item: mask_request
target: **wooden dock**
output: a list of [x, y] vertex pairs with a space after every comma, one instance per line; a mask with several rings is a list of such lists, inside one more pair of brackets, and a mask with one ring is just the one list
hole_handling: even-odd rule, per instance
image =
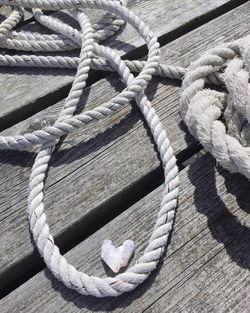
[[[229, 312], [242, 313], [250, 311], [250, 186], [248, 181], [240, 175], [231, 174], [217, 166], [215, 161], [189, 134], [179, 115], [180, 82], [154, 77], [146, 92], [162, 121], [176, 154], [180, 171], [180, 195], [175, 224], [167, 251], [157, 269], [145, 283], [132, 292], [113, 299], [98, 299], [83, 296], [65, 287], [47, 270], [31, 240], [26, 213], [30, 169], [34, 161], [36, 150], [24, 152], [0, 151], [0, 295], [0, 313], [22, 313], [135, 312], [159, 313], [172, 312], [211, 312], [220, 313]], [[159, 207], [163, 186], [162, 168], [152, 139], [140, 113], [135, 106], [128, 106], [118, 114], [69, 135], [63, 140], [52, 160], [45, 190], [45, 206], [49, 224], [62, 253], [79, 269], [91, 275], [111, 275], [100, 259], [100, 248], [103, 239], [111, 239], [117, 246], [127, 239], [133, 239], [136, 244], [135, 258], [142, 253], [150, 236]], [[161, 44], [161, 62], [178, 66], [186, 66], [206, 50], [250, 33], [250, 2], [245, 0], [136, 0], [131, 6], [132, 10], [147, 23], [157, 35]], [[75, 74], [74, 70], [11, 68], [0, 68], [0, 125], [1, 135], [22, 134], [53, 124], [60, 111]], [[110, 99], [124, 88], [115, 73], [91, 72], [87, 87], [83, 94], [81, 107], [92, 108]], [[143, 42], [129, 26], [110, 43], [124, 58], [139, 59], [145, 56], [146, 48]], [[42, 27], [34, 22], [28, 13], [21, 28], [33, 31], [43, 31]], [[89, 11], [89, 15], [94, 22], [99, 16], [97, 12]], [[60, 14], [62, 18], [71, 19], [66, 13]]]

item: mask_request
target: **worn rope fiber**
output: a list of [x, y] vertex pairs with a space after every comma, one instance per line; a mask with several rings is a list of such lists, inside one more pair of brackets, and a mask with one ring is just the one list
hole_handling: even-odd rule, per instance
[[[0, 66], [10, 66], [76, 68], [77, 72], [72, 87], [58, 118], [54, 125], [22, 135], [8, 136], [0, 136], [0, 149], [27, 149], [34, 145], [41, 145], [32, 168], [29, 185], [28, 210], [30, 228], [39, 251], [47, 266], [57, 278], [70, 288], [77, 290], [81, 294], [99, 297], [116, 296], [132, 290], [145, 280], [156, 267], [165, 249], [174, 218], [178, 194], [178, 172], [174, 155], [167, 136], [157, 115], [147, 98], [144, 91], [153, 74], [174, 79], [183, 80], [180, 108], [182, 117], [191, 133], [211, 152], [222, 166], [233, 172], [240, 172], [250, 179], [249, 141], [250, 95], [249, 79], [250, 61], [250, 36], [207, 52], [187, 69], [159, 63], [159, 46], [157, 39], [147, 26], [127, 8], [127, 1], [101, 0], [0, 0], [0, 4], [13, 5], [13, 12], [0, 26], [0, 47], [15, 50], [34, 52], [36, 54], [4, 54], [0, 56]], [[165, 186], [162, 200], [154, 228], [144, 253], [135, 263], [124, 272], [114, 277], [101, 278], [88, 275], [77, 270], [60, 253], [49, 230], [44, 209], [43, 192], [50, 159], [56, 145], [62, 136], [76, 129], [112, 115], [120, 110], [132, 100], [135, 100], [149, 126], [160, 154], [164, 169]], [[74, 115], [87, 79], [90, 68], [96, 70], [114, 71], [118, 73], [126, 88], [113, 99], [91, 110]], [[123, 61], [115, 51], [101, 44], [103, 40], [112, 36], [126, 23], [130, 24], [145, 41], [148, 48], [147, 61]], [[23, 18], [24, 9], [31, 9], [35, 20], [52, 31], [52, 34], [42, 34], [19, 31], [14, 29]], [[56, 11], [64, 9], [69, 10], [80, 26], [80, 31], [50, 15], [46, 15], [43, 10]], [[103, 19], [92, 26], [84, 12], [84, 8], [101, 9], [109, 12]], [[59, 55], [60, 51], [80, 50], [80, 57]], [[220, 92], [205, 87], [207, 83], [226, 87], [227, 92]], [[138, 74], [135, 78], [131, 72]], [[47, 52], [44, 56], [39, 52]]]

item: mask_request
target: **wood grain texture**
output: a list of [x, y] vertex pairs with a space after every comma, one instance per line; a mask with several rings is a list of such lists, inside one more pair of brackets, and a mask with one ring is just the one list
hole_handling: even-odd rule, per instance
[[[137, 197], [137, 193], [143, 193], [148, 184], [153, 187], [154, 182], [149, 180], [158, 178], [153, 174], [161, 168], [152, 140], [148, 135], [146, 127], [136, 109], [128, 107], [118, 115], [70, 135], [65, 139], [51, 163], [51, 167], [45, 189], [45, 205], [49, 223], [59, 243], [64, 249], [90, 232], [93, 225], [101, 224], [103, 219], [108, 219], [110, 214], [116, 210], [127, 207], [130, 200]], [[30, 241], [30, 236], [26, 219], [27, 188], [30, 169], [35, 157], [34, 152], [14, 152], [6, 151], [1, 153], [0, 162], [0, 188], [1, 192], [0, 209], [1, 226], [0, 233], [2, 241], [0, 248], [1, 288], [5, 287], [22, 275], [28, 272], [38, 265], [39, 260]], [[200, 52], [218, 44], [225, 40], [230, 40], [243, 35], [250, 30], [246, 20], [249, 20], [249, 3], [243, 6], [165, 46], [162, 50], [162, 60], [181, 65], [187, 65], [191, 59], [195, 59]], [[178, 111], [179, 87], [169, 81], [155, 80], [149, 89], [149, 98], [155, 97], [152, 102], [167, 130], [171, 142], [177, 154], [182, 152], [194, 143], [190, 135], [186, 134], [185, 127], [181, 123]], [[88, 107], [93, 107], [111, 98], [122, 87], [114, 75], [95, 84], [84, 92], [82, 105], [84, 105], [84, 99], [88, 98]], [[43, 127], [48, 123], [52, 123], [61, 107], [62, 103], [58, 103], [37, 115], [5, 131], [4, 134], [22, 133]], [[110, 88], [109, 84], [113, 85], [114, 89]], [[227, 29], [230, 22], [230, 31]], [[64, 190], [67, 185], [67, 194]]]
[[[181, 189], [177, 214], [174, 229], [168, 250], [159, 267], [147, 281], [134, 291], [114, 299], [106, 299], [98, 300], [91, 297], [84, 297], [65, 287], [50, 274], [48, 270], [42, 271], [3, 299], [0, 303], [3, 313], [12, 312], [25, 312], [29, 313], [56, 312], [74, 313], [81, 312], [201, 312], [247, 312], [250, 303], [248, 290], [250, 282], [249, 273], [250, 260], [249, 253], [250, 235], [249, 231], [250, 221], [249, 209], [250, 205], [249, 183], [244, 177], [215, 168], [215, 162], [210, 155], [205, 155], [180, 172]], [[79, 269], [91, 275], [98, 275], [103, 276], [109, 273], [100, 260], [100, 247], [103, 240], [108, 238], [114, 241], [117, 246], [129, 238], [136, 241], [136, 251], [135, 260], [142, 253], [145, 248], [153, 227], [162, 196], [163, 186], [160, 186], [144, 198], [67, 253], [66, 258]]]
[[[2, 130], [43, 109], [65, 97], [75, 74], [74, 70], [50, 69], [38, 69], [0, 68], [0, 129]], [[172, 38], [176, 38], [185, 29], [191, 28], [202, 20], [206, 20], [207, 15], [209, 19], [218, 11], [223, 11], [224, 6], [238, 5], [244, 1], [238, 0], [210, 0], [205, 2], [200, 0], [174, 0], [169, 1], [163, 0], [155, 0], [153, 1], [144, 0], [140, 1], [134, 1], [132, 7], [135, 14], [139, 15], [156, 34], [160, 39], [163, 35], [167, 42]], [[128, 27], [110, 43], [110, 46], [118, 50], [121, 55], [125, 55], [137, 48], [144, 46], [144, 43], [132, 28]], [[35, 23], [31, 23], [23, 28], [33, 32], [37, 31], [47, 32], [45, 28], [39, 26]], [[88, 10], [91, 20], [97, 21], [98, 12]], [[66, 14], [59, 14], [60, 18], [69, 20]], [[134, 57], [143, 56], [143, 50], [138, 55], [138, 49]], [[99, 75], [97, 74], [95, 80], [97, 80]]]

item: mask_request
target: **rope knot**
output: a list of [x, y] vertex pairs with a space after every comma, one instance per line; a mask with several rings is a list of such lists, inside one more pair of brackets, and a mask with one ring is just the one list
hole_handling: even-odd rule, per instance
[[[233, 172], [240, 172], [250, 179], [250, 152], [249, 148], [250, 142], [250, 86], [249, 81], [250, 59], [250, 35], [239, 40], [218, 48], [210, 50], [190, 65], [183, 81], [182, 92], [180, 104], [182, 117], [189, 130], [201, 143], [217, 160], [222, 166]], [[225, 87], [226, 91], [217, 91], [207, 87], [207, 83], [214, 82], [215, 78]]]

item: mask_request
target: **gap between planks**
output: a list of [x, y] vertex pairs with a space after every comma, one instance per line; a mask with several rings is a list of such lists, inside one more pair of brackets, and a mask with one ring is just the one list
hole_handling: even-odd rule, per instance
[[[103, 209], [104, 216], [108, 207], [111, 211], [112, 204], [120, 204], [112, 201], [124, 195], [129, 199], [131, 187], [144, 180], [158, 170], [160, 165], [149, 138], [145, 137], [144, 126], [136, 110], [132, 109], [132, 113], [128, 108], [118, 116], [85, 130], [84, 134], [80, 131], [70, 135], [71, 142], [66, 139], [61, 147], [69, 151], [65, 154], [58, 154], [52, 163], [53, 166], [58, 166], [58, 162], [64, 165], [66, 160], [74, 155], [74, 159], [71, 164], [70, 173], [68, 167], [61, 167], [61, 172], [57, 173], [58, 169], [52, 168], [47, 183], [47, 203], [48, 209], [46, 209], [57, 239], [62, 248], [72, 245], [67, 244], [67, 240], [71, 240], [70, 235], [74, 236], [72, 242], [77, 242], [78, 238], [84, 238], [85, 234], [84, 227], [90, 219], [98, 225], [100, 221], [94, 213]], [[5, 152], [2, 157], [0, 169], [2, 179], [9, 184], [1, 184], [6, 196], [5, 209], [1, 214], [8, 214], [2, 221], [1, 237], [3, 241], [1, 256], [6, 258], [6, 254], [10, 259], [1, 262], [2, 267], [1, 280], [2, 288], [6, 288], [17, 282], [21, 276], [36, 270], [39, 262], [30, 245], [30, 241], [25, 214], [27, 181], [29, 174], [29, 167], [33, 159], [29, 157], [29, 153], [17, 153]], [[183, 64], [188, 62], [213, 42], [213, 46], [227, 37], [228, 40], [244, 35], [249, 29], [244, 21], [249, 19], [247, 4], [194, 31], [190, 34], [192, 41], [188, 34], [163, 48], [163, 56], [167, 57], [178, 63], [181, 54]], [[167, 87], [162, 80], [157, 85], [157, 91], [154, 104], [160, 115], [173, 143], [175, 151], [179, 153], [194, 144], [193, 139], [187, 134], [183, 125], [179, 128], [180, 118], [178, 114], [178, 96], [179, 88], [173, 85]], [[68, 199], [62, 200], [60, 192], [60, 181], [65, 181], [65, 177], [68, 182], [73, 178], [72, 184], [76, 186], [78, 193], [74, 203], [69, 203]], [[91, 93], [93, 89], [89, 90], [90, 105], [96, 105], [99, 92], [103, 90], [102, 97], [113, 97], [107, 89], [108, 83], [104, 80], [96, 84], [97, 95]], [[27, 126], [36, 127], [31, 125], [32, 118], [6, 131], [5, 133], [16, 133], [18, 128], [20, 132], [27, 130]], [[40, 115], [40, 121], [49, 117], [57, 115], [60, 103], [48, 109]], [[89, 173], [82, 183], [84, 187], [88, 191], [85, 195], [78, 186], [81, 172]], [[117, 155], [130, 165], [123, 174], [120, 170], [122, 165], [116, 162]], [[101, 162], [106, 162], [103, 169], [101, 168], [92, 176], [90, 171]], [[104, 182], [104, 186], [96, 186], [97, 182], [107, 178], [106, 170], [109, 174], [110, 184]], [[65, 213], [58, 222], [56, 209], [59, 205]], [[113, 127], [112, 131], [106, 131], [104, 138], [102, 134], [93, 139], [99, 131], [103, 131], [118, 123], [118, 126]], [[91, 142], [84, 148], [79, 144], [84, 140]], [[86, 154], [86, 149], [92, 151], [91, 159]], [[93, 193], [99, 193], [101, 199], [95, 199]], [[81, 162], [76, 162], [75, 155], [81, 156]], [[118, 90], [117, 81], [113, 75], [113, 82]], [[226, 26], [230, 20], [230, 35]], [[241, 23], [239, 23], [235, 16], [241, 16]], [[15, 164], [15, 170], [13, 173], [13, 167], [7, 163]], [[88, 208], [92, 203], [93, 208], [92, 213]], [[73, 143], [78, 146], [71, 149]], [[112, 146], [108, 143], [112, 138]], [[22, 199], [18, 196], [23, 192]], [[134, 189], [134, 195], [139, 190]], [[216, 43], [216, 36], [220, 36]], [[8, 172], [8, 179], [4, 178]], [[213, 27], [214, 33], [210, 34]], [[150, 91], [155, 93], [154, 88]], [[164, 106], [167, 101], [168, 107]], [[116, 177], [119, 172], [120, 178]], [[70, 212], [68, 206], [72, 207]]]
[[[1, 90], [2, 98], [1, 102], [5, 104], [0, 110], [0, 130], [3, 130], [27, 118], [66, 97], [70, 89], [75, 71], [55, 69], [48, 70], [42, 69], [9, 69], [1, 68], [2, 75], [1, 79], [5, 89]], [[227, 1], [225, 0], [211, 1], [204, 3], [186, 0], [186, 4], [177, 0], [165, 3], [165, 0], [155, 0], [152, 3], [144, 0], [136, 2], [132, 7], [136, 14], [141, 16], [152, 26], [154, 31], [159, 38], [160, 43], [164, 45], [186, 33], [213, 19], [218, 17], [248, 1], [245, 0], [235, 0]], [[114, 42], [111, 39], [111, 46], [119, 50], [121, 55], [125, 58], [134, 59], [142, 58], [146, 53], [146, 47], [142, 41], [138, 39], [134, 31], [128, 27], [129, 31], [127, 29], [117, 36]], [[91, 72], [88, 82], [88, 86], [109, 74], [102, 72]], [[45, 31], [45, 28], [38, 26], [35, 22], [22, 28], [33, 31]], [[166, 11], [169, 13], [167, 24], [165, 20], [165, 14], [162, 14], [162, 7], [166, 7]], [[95, 12], [90, 14], [93, 20], [97, 20], [97, 14]], [[157, 16], [157, 28], [154, 22], [152, 12]], [[7, 90], [12, 90], [12, 94], [6, 94], [6, 85], [10, 87]], [[181, 14], [182, 18], [178, 18]], [[16, 74], [16, 78], [12, 77]]]
[[[63, 312], [71, 313], [84, 312], [145, 312], [149, 313], [170, 312], [206, 312], [244, 312], [249, 306], [249, 297], [244, 299], [244, 291], [241, 287], [241, 282], [246, 285], [250, 283], [249, 274], [250, 263], [249, 252], [250, 237], [249, 230], [250, 223], [249, 208], [250, 198], [248, 190], [249, 182], [243, 177], [237, 174], [233, 174], [215, 167], [215, 160], [207, 153], [180, 172], [181, 188], [178, 210], [173, 233], [168, 250], [158, 268], [147, 281], [131, 293], [126, 293], [118, 298], [98, 299], [82, 296], [64, 286], [45, 269], [8, 295], [0, 303], [3, 313], [24, 311], [28, 313]], [[110, 273], [100, 261], [99, 251], [102, 240], [109, 238], [117, 245], [129, 238], [136, 240], [136, 251], [135, 260], [142, 253], [146, 246], [157, 214], [164, 186], [160, 186], [115, 219], [92, 235], [66, 254], [67, 258], [75, 265], [88, 274], [102, 276]], [[242, 292], [234, 292], [237, 287]]]

